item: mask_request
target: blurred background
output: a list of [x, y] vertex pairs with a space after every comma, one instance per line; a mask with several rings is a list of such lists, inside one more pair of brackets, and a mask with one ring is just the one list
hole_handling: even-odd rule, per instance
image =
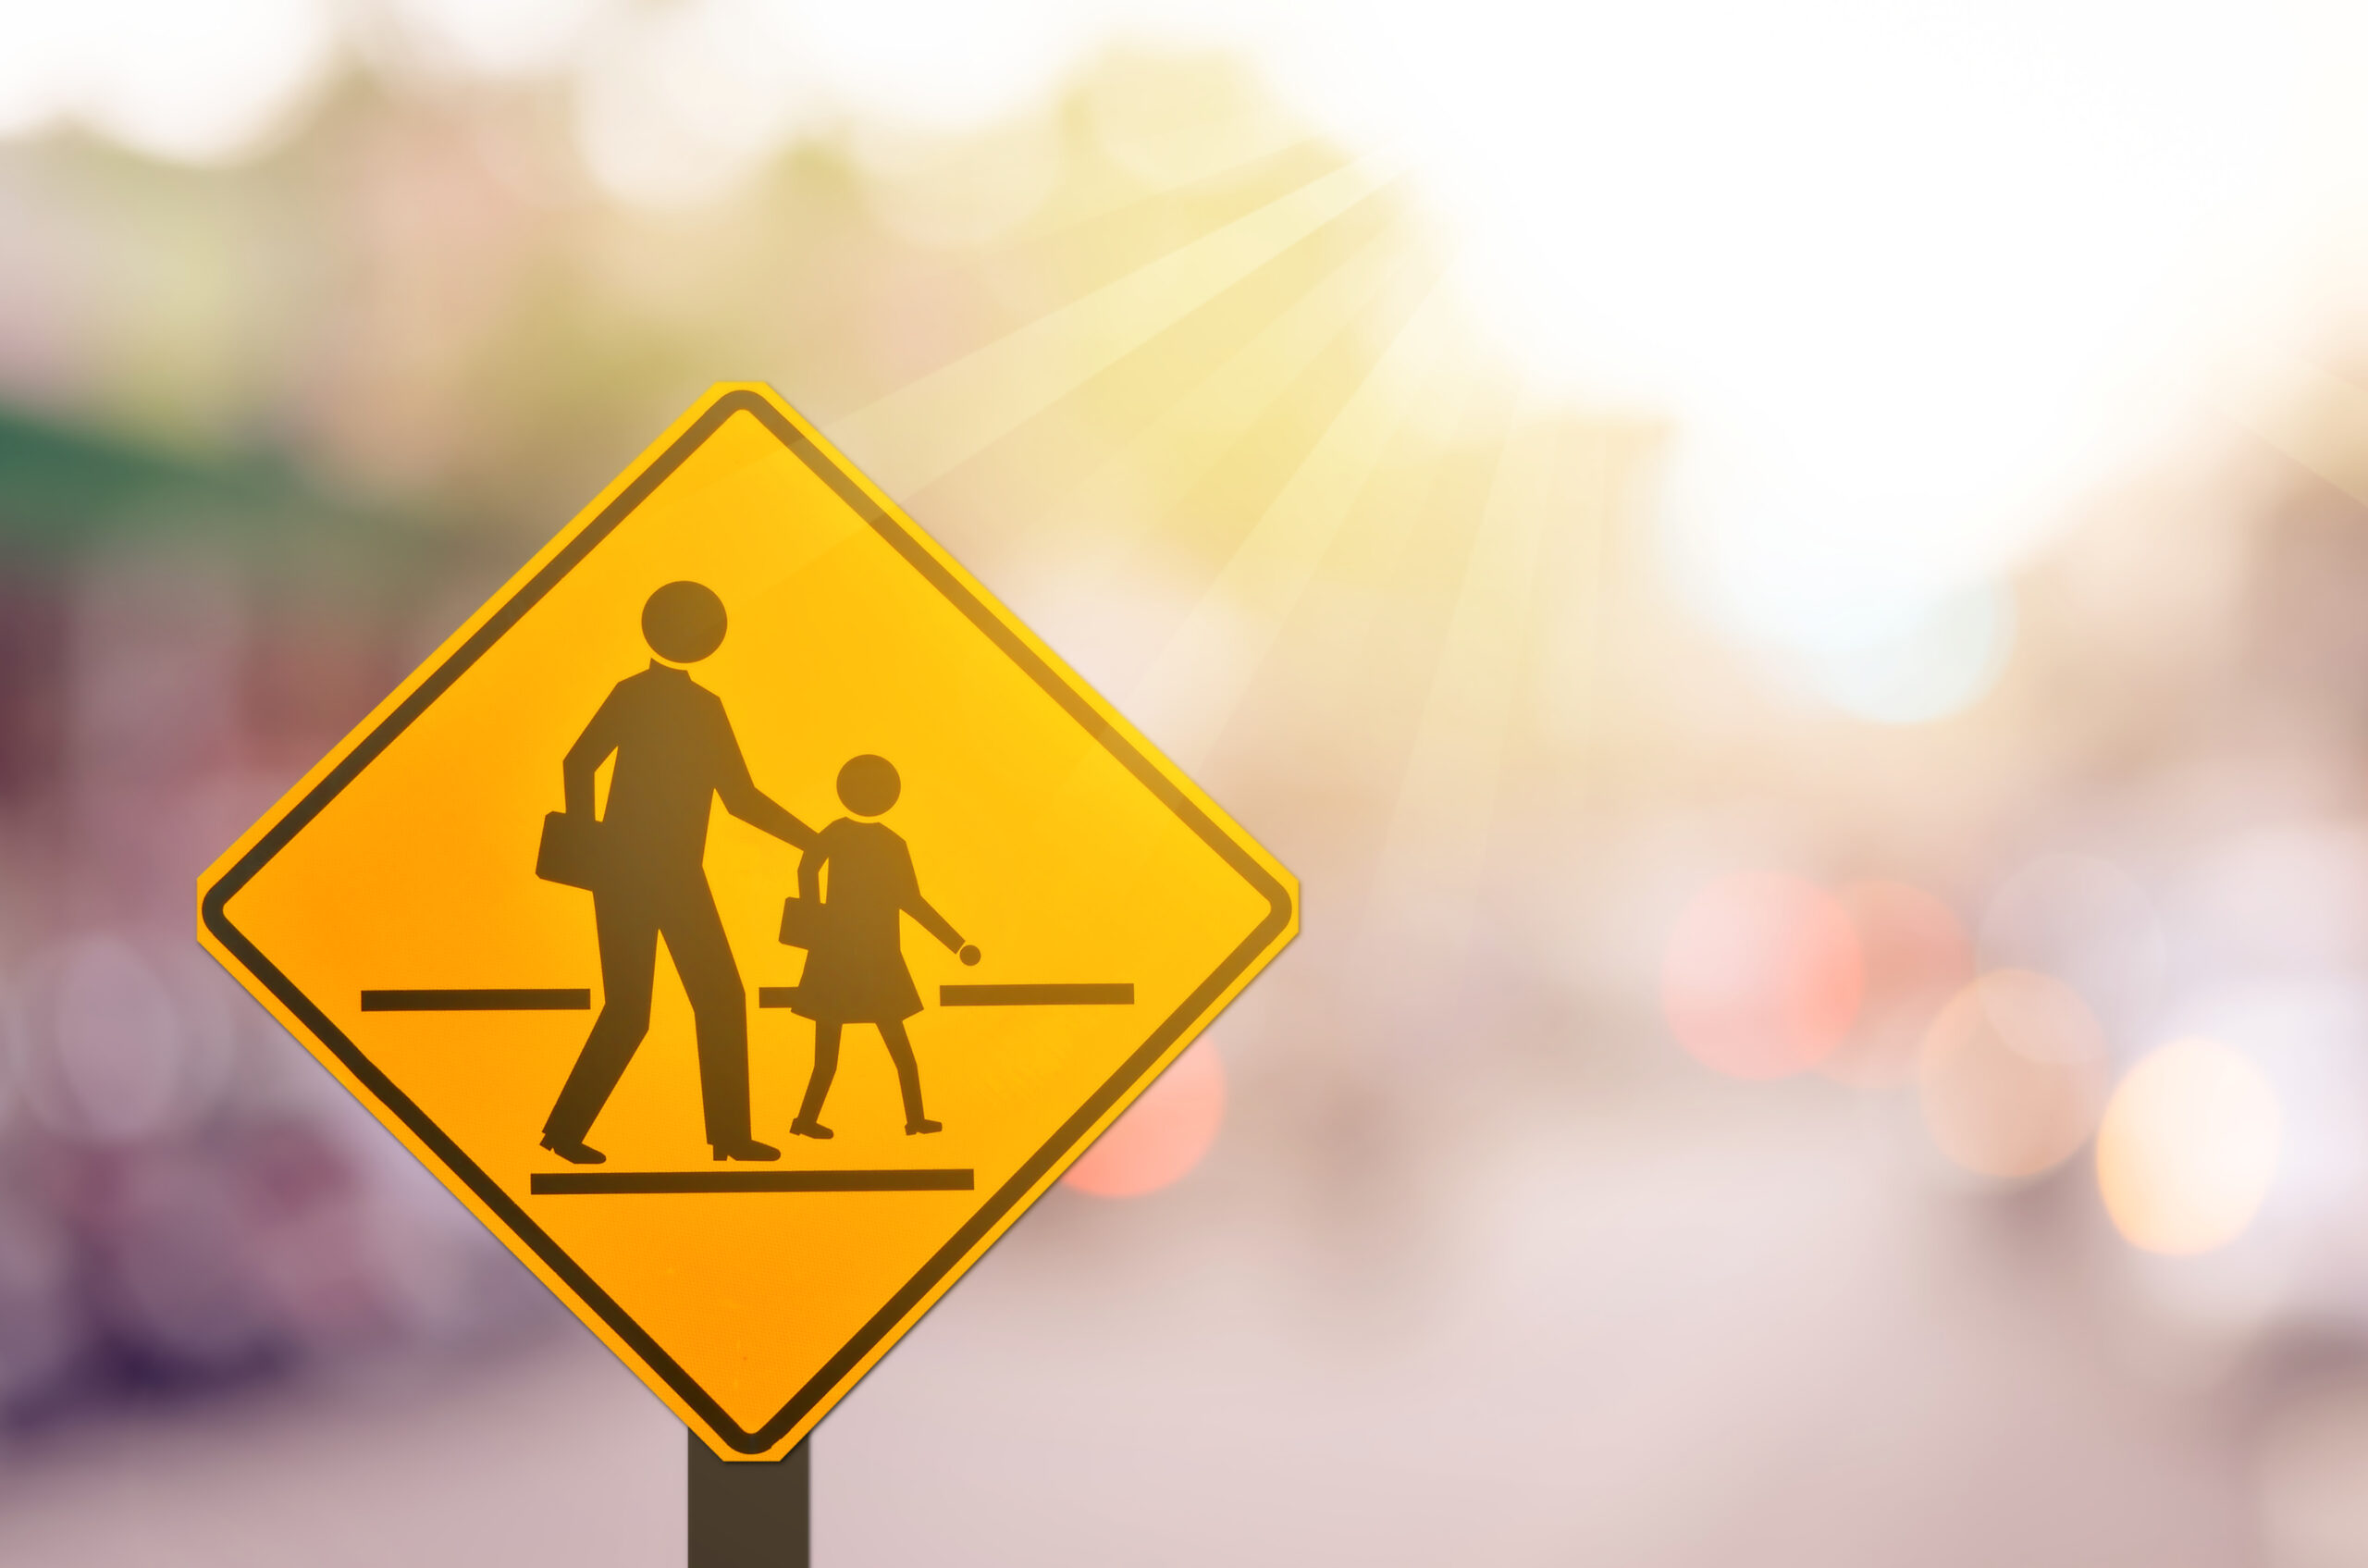
[[819, 1562], [918, 1562], [2340, 1565], [2368, 1563], [2368, 18], [2344, 5], [1676, 0], [1659, 6], [748, 0], [0, 0], [0, 1562], [53, 1566], [682, 1562], [682, 1429], [195, 948], [194, 875], [711, 380], [770, 380], [1301, 877], [1306, 934], [815, 1437]]

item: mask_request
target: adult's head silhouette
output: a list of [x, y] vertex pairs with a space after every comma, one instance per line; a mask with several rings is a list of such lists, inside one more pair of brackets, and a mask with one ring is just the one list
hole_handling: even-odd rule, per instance
[[725, 609], [715, 592], [697, 582], [678, 581], [660, 586], [646, 602], [641, 623], [647, 642], [660, 657], [672, 662], [685, 664], [701, 661], [714, 652], [723, 639], [727, 623]]
[[901, 783], [894, 767], [883, 758], [867, 754], [853, 759], [844, 765], [837, 777], [838, 796], [850, 811], [861, 816], [879, 816], [891, 809], [900, 796]]

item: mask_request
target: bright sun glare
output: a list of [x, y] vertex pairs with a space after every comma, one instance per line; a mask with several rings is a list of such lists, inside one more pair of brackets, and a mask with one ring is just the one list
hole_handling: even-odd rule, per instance
[[1460, 293], [1534, 384], [1572, 401], [1667, 420], [1674, 438], [1660, 501], [1671, 563], [1703, 612], [1846, 711], [1883, 722], [1937, 719], [1979, 699], [2005, 662], [2016, 617], [2006, 576], [2100, 487], [2194, 426], [2198, 379], [2265, 336], [2298, 342], [2322, 301], [2305, 274], [2368, 188], [2351, 78], [2363, 31], [2337, 6], [2022, 0], [1809, 0], [1782, 7], [1729, 0], [1630, 6], [1254, 4], [1242, 0], [1018, 0], [986, 12], [931, 0], [845, 6], [768, 0], [696, 0], [663, 7], [566, 0], [465, 5], [450, 0], [244, 0], [192, 31], [183, 6], [114, 0], [0, 25], [0, 131], [78, 119], [163, 156], [222, 158], [272, 132], [347, 51], [443, 75], [574, 74], [577, 137], [594, 174], [628, 201], [709, 200], [800, 130], [842, 121], [894, 133], [975, 131], [1036, 113], [1068, 69], [1112, 43], [1240, 50], [1316, 130], [1405, 160], [1454, 246]]
[[[2258, 243], [2273, 172], [2294, 132], [2298, 43], [2274, 12], [2234, 6], [1752, 4], [1687, 1], [1562, 14], [1502, 4], [1460, 7], [1456, 25], [1395, 11], [1387, 44], [1406, 110], [1391, 117], [1461, 239], [1467, 291], [1532, 370], [1580, 398], [1668, 414], [1679, 435], [1665, 500], [1673, 562], [1698, 602], [1733, 634], [1798, 655], [1807, 680], [1845, 709], [1882, 720], [1935, 718], [1981, 695], [2013, 619], [1997, 580], [2087, 495], [2177, 428], [2189, 383], [2264, 265], [2238, 248]], [[1906, 693], [1868, 688], [1903, 643], [1950, 669]]]

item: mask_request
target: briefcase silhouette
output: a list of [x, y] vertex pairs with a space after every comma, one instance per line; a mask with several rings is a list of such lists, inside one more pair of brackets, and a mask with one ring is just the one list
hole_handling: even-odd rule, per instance
[[819, 902], [808, 902], [794, 895], [785, 898], [779, 935], [780, 942], [785, 945], [810, 949], [820, 937], [826, 915], [826, 907]]
[[606, 837], [603, 824], [595, 818], [554, 811], [546, 815], [536, 870], [539, 879], [593, 891], [602, 885], [607, 866]]

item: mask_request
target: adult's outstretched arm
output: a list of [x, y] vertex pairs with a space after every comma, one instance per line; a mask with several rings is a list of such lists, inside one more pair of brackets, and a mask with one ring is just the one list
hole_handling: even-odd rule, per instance
[[733, 815], [801, 849], [813, 846], [817, 833], [758, 789], [754, 783], [727, 721], [723, 722], [718, 761], [717, 794], [728, 811]]

